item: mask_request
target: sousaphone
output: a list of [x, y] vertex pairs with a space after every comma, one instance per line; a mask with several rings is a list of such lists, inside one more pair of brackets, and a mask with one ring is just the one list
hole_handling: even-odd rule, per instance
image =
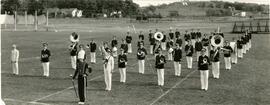
[[157, 32], [154, 34], [154, 38], [159, 41], [161, 41], [164, 37], [164, 36], [161, 32]]

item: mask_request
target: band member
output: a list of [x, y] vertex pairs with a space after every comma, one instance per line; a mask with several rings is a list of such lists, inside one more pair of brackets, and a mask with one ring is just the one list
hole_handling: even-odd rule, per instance
[[166, 36], [164, 31], [162, 31], [162, 33], [164, 36], [162, 40], [161, 41], [161, 46], [162, 50], [166, 50]]
[[125, 54], [127, 54], [128, 50], [128, 45], [127, 45], [125, 40], [123, 39], [122, 38], [122, 43], [120, 47], [122, 49], [123, 49]]
[[198, 66], [198, 70], [200, 70], [200, 77], [201, 85], [201, 89], [207, 91], [208, 89], [208, 81], [209, 73], [209, 69], [208, 67], [210, 63], [210, 59], [209, 58], [206, 54], [205, 51], [207, 50], [203, 48], [201, 52], [201, 56], [199, 57]]
[[230, 45], [233, 50], [232, 55], [231, 53], [231, 58], [232, 64], [236, 64], [237, 62], [237, 46], [235, 38], [233, 36], [232, 42], [230, 42]]
[[126, 54], [124, 53], [124, 49], [120, 48], [121, 54], [118, 55], [118, 66], [120, 74], [120, 82], [125, 83], [126, 81], [126, 70], [127, 60], [128, 62]]
[[104, 75], [106, 87], [105, 90], [107, 91], [111, 91], [112, 79], [112, 72], [114, 68], [114, 57], [112, 55], [111, 49], [107, 48], [105, 50], [105, 46], [103, 45], [101, 45], [101, 50], [104, 56], [103, 58], [104, 62], [103, 61]]
[[252, 37], [252, 33], [249, 29], [248, 31], [248, 35], [249, 43], [249, 48], [253, 47], [252, 46], [251, 41]]
[[233, 51], [233, 50], [229, 44], [229, 42], [227, 41], [225, 41], [225, 46], [222, 48], [224, 48], [223, 52], [224, 50], [224, 56], [225, 64], [225, 68], [226, 70], [230, 70], [231, 68], [231, 54]]
[[145, 69], [145, 65], [144, 67], [145, 63], [145, 60], [147, 53], [146, 49], [144, 48], [143, 43], [141, 43], [139, 49], [138, 47], [137, 59], [138, 59], [139, 73], [144, 74]]
[[149, 36], [150, 36], [149, 42], [150, 40], [150, 54], [153, 54], [154, 50], [155, 43], [156, 41], [154, 37], [153, 32], [152, 34], [150, 30]]
[[114, 37], [113, 35], [113, 40], [111, 41], [112, 53], [114, 57], [117, 57], [117, 48], [118, 42], [115, 35]]
[[237, 41], [237, 50], [238, 56], [239, 58], [243, 58], [243, 42], [241, 38], [240, 37]]
[[43, 50], [41, 50], [41, 61], [43, 68], [44, 71], [43, 76], [48, 77], [49, 75], [49, 62], [50, 64], [49, 59], [51, 55], [50, 50], [48, 48], [48, 44], [47, 43], [43, 43]]
[[176, 29], [175, 34], [176, 40], [179, 36], [180, 38], [180, 33], [178, 29]]
[[196, 33], [196, 38], [200, 38], [200, 40], [202, 35], [199, 28]]
[[206, 53], [207, 56], [209, 56], [209, 49], [208, 49], [210, 41], [208, 40], [210, 39], [208, 39], [206, 34], [204, 34], [204, 38], [202, 40], [202, 44], [204, 49], [206, 49], [205, 53]]
[[14, 75], [18, 75], [19, 73], [18, 63], [19, 57], [19, 51], [14, 43], [13, 46], [12, 44], [13, 50], [11, 52], [11, 62], [13, 73]]
[[182, 54], [182, 50], [178, 43], [176, 43], [176, 47], [173, 52], [174, 61], [175, 75], [176, 76], [180, 76], [181, 74], [181, 64]]
[[78, 93], [80, 102], [79, 100], [78, 104], [84, 104], [85, 100], [86, 92], [87, 78], [86, 78], [88, 74], [87, 75], [87, 70], [89, 70], [90, 74], [92, 72], [88, 69], [90, 69], [92, 68], [88, 68], [88, 64], [85, 61], [84, 55], [86, 54], [79, 53], [78, 55], [78, 59], [76, 71], [75, 70], [74, 74], [72, 78], [72, 80], [73, 82], [77, 75], [78, 85]]
[[76, 66], [77, 56], [77, 49], [78, 43], [76, 42], [72, 42], [72, 43], [69, 49], [70, 51], [71, 61], [71, 65], [74, 70], [76, 70]]
[[196, 55], [196, 61], [200, 60], [199, 59], [200, 54], [201, 56], [201, 51], [203, 47], [201, 40], [199, 39], [200, 38], [196, 39], [195, 47]]
[[192, 42], [190, 41], [188, 41], [188, 43], [185, 47], [186, 57], [187, 61], [187, 65], [188, 69], [191, 69], [192, 67], [192, 57], [194, 49], [192, 45]]
[[140, 31], [139, 38], [139, 39], [144, 40], [144, 36], [142, 32], [143, 31]]
[[240, 38], [242, 39], [243, 47], [243, 54], [246, 54], [246, 50], [247, 52], [246, 47], [246, 39], [244, 35]]
[[160, 48], [156, 51], [158, 51], [158, 55], [156, 57], [156, 61], [155, 65], [157, 66], [155, 66], [157, 70], [158, 81], [158, 85], [160, 86], [164, 86], [164, 65], [166, 62], [165, 56], [161, 54], [163, 53], [162, 52]]
[[167, 41], [166, 48], [167, 46], [167, 50], [168, 54], [167, 52], [168, 56], [168, 61], [172, 61], [173, 59], [172, 53], [173, 51], [173, 43], [174, 45], [173, 39], [169, 39], [171, 40], [168, 42]]
[[176, 43], [179, 44], [180, 47], [182, 47], [182, 40], [180, 36], [176, 38]]
[[218, 79], [220, 75], [220, 64], [219, 60], [220, 56], [220, 52], [219, 54], [220, 50], [219, 52], [220, 48], [218, 47], [213, 47], [213, 50], [210, 51], [210, 58], [212, 59], [210, 59], [212, 62], [212, 73], [214, 78]]
[[195, 47], [196, 37], [196, 32], [193, 31], [193, 29], [191, 29], [191, 34], [190, 32], [191, 38], [192, 46]]
[[174, 34], [171, 28], [169, 34], [170, 39], [174, 40], [172, 39], [174, 39]]
[[184, 36], [185, 41], [185, 45], [187, 45], [189, 40], [191, 40], [191, 38], [190, 33], [189, 35], [187, 30], [186, 29]]
[[92, 39], [90, 43], [91, 44], [86, 45], [89, 47], [90, 51], [90, 62], [92, 63], [96, 63], [96, 50], [97, 46], [93, 39]]
[[126, 42], [128, 45], [128, 53], [132, 53], [132, 43], [131, 45], [132, 41], [132, 37], [129, 32], [127, 32], [126, 41]]

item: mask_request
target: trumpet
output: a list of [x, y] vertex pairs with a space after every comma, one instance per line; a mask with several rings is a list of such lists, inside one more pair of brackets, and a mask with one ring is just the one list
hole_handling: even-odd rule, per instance
[[68, 47], [70, 47], [70, 50], [76, 49], [75, 48], [77, 44], [78, 43], [73, 43], [75, 44], [72, 44]]
[[203, 60], [203, 64], [207, 64], [207, 59], [205, 57]]
[[143, 51], [139, 50], [137, 54], [140, 56], [144, 57], [145, 55], [145, 53]]
[[124, 58], [120, 58], [120, 63], [124, 63], [125, 61], [125, 59]]
[[161, 58], [159, 64], [164, 64], [165, 63], [164, 58]]

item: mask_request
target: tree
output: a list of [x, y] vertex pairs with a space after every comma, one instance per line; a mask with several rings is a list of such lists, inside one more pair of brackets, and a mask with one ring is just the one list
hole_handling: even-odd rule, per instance
[[43, 14], [44, 6], [43, 4], [45, 4], [45, 1], [43, 0], [38, 1], [40, 0], [29, 0], [28, 2], [28, 6], [27, 11], [28, 13], [34, 15], [36, 10], [37, 10], [37, 15], [39, 15]]
[[6, 12], [10, 15], [13, 15], [14, 13], [14, 11], [16, 11], [20, 8], [21, 4], [19, 0], [5, 0], [1, 3], [3, 3], [2, 10], [4, 11], [8, 11]]

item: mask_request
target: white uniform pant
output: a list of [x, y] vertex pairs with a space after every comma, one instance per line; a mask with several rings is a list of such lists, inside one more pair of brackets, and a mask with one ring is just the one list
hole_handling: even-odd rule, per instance
[[207, 90], [208, 88], [208, 80], [209, 74], [209, 70], [200, 70], [200, 75], [201, 85], [201, 89], [203, 89]]
[[224, 57], [225, 65], [225, 69], [231, 69], [231, 57]]
[[132, 53], [132, 44], [130, 42], [128, 45], [128, 53]]
[[107, 67], [106, 69], [105, 65], [103, 65], [104, 67], [104, 76], [106, 88], [105, 90], [111, 90], [112, 80], [112, 72], [111, 74], [112, 70], [112, 69]]
[[243, 58], [243, 49], [238, 49], [238, 56], [239, 58]]
[[199, 61], [199, 56], [201, 55], [201, 51], [196, 51], [196, 61]]
[[194, 49], [195, 47], [196, 40], [195, 39], [191, 39], [191, 42]]
[[232, 53], [231, 58], [232, 63], [236, 64], [237, 62], [237, 53], [233, 52], [235, 53]]
[[71, 65], [74, 70], [76, 70], [76, 65], [77, 57], [75, 56], [71, 56]]
[[15, 64], [13, 61], [12, 66], [13, 74], [14, 74], [18, 75], [19, 73], [18, 62], [16, 60]]
[[246, 45], [247, 44], [243, 45], [243, 54], [246, 54]]
[[48, 78], [49, 74], [49, 62], [42, 62], [43, 69], [44, 73], [43, 71], [43, 76], [47, 76]]
[[219, 61], [217, 62], [212, 62], [212, 73], [214, 78], [219, 78], [220, 74], [220, 62]]
[[138, 66], [139, 70], [139, 74], [140, 73], [144, 74], [145, 68], [145, 60], [138, 60], [138, 64], [139, 68]]
[[126, 81], [126, 68], [119, 68], [120, 76], [120, 82], [121, 82], [125, 83]]
[[170, 61], [174, 60], [173, 59], [172, 53], [169, 53], [168, 51], [168, 60]]
[[154, 46], [154, 45], [150, 45], [150, 52], [149, 50], [150, 54], [154, 54], [153, 53], [154, 48], [153, 50]]
[[187, 61], [187, 66], [190, 70], [192, 67], [192, 60], [193, 60], [192, 56], [190, 57], [188, 56], [186, 57]]
[[164, 84], [164, 69], [157, 69], [158, 81], [158, 85], [163, 86]]
[[175, 75], [176, 76], [180, 76], [181, 74], [181, 63], [179, 62], [174, 61]]
[[166, 50], [166, 42], [161, 42], [161, 48], [162, 50]]
[[92, 63], [96, 63], [96, 53], [94, 52], [90, 52], [90, 62]]

